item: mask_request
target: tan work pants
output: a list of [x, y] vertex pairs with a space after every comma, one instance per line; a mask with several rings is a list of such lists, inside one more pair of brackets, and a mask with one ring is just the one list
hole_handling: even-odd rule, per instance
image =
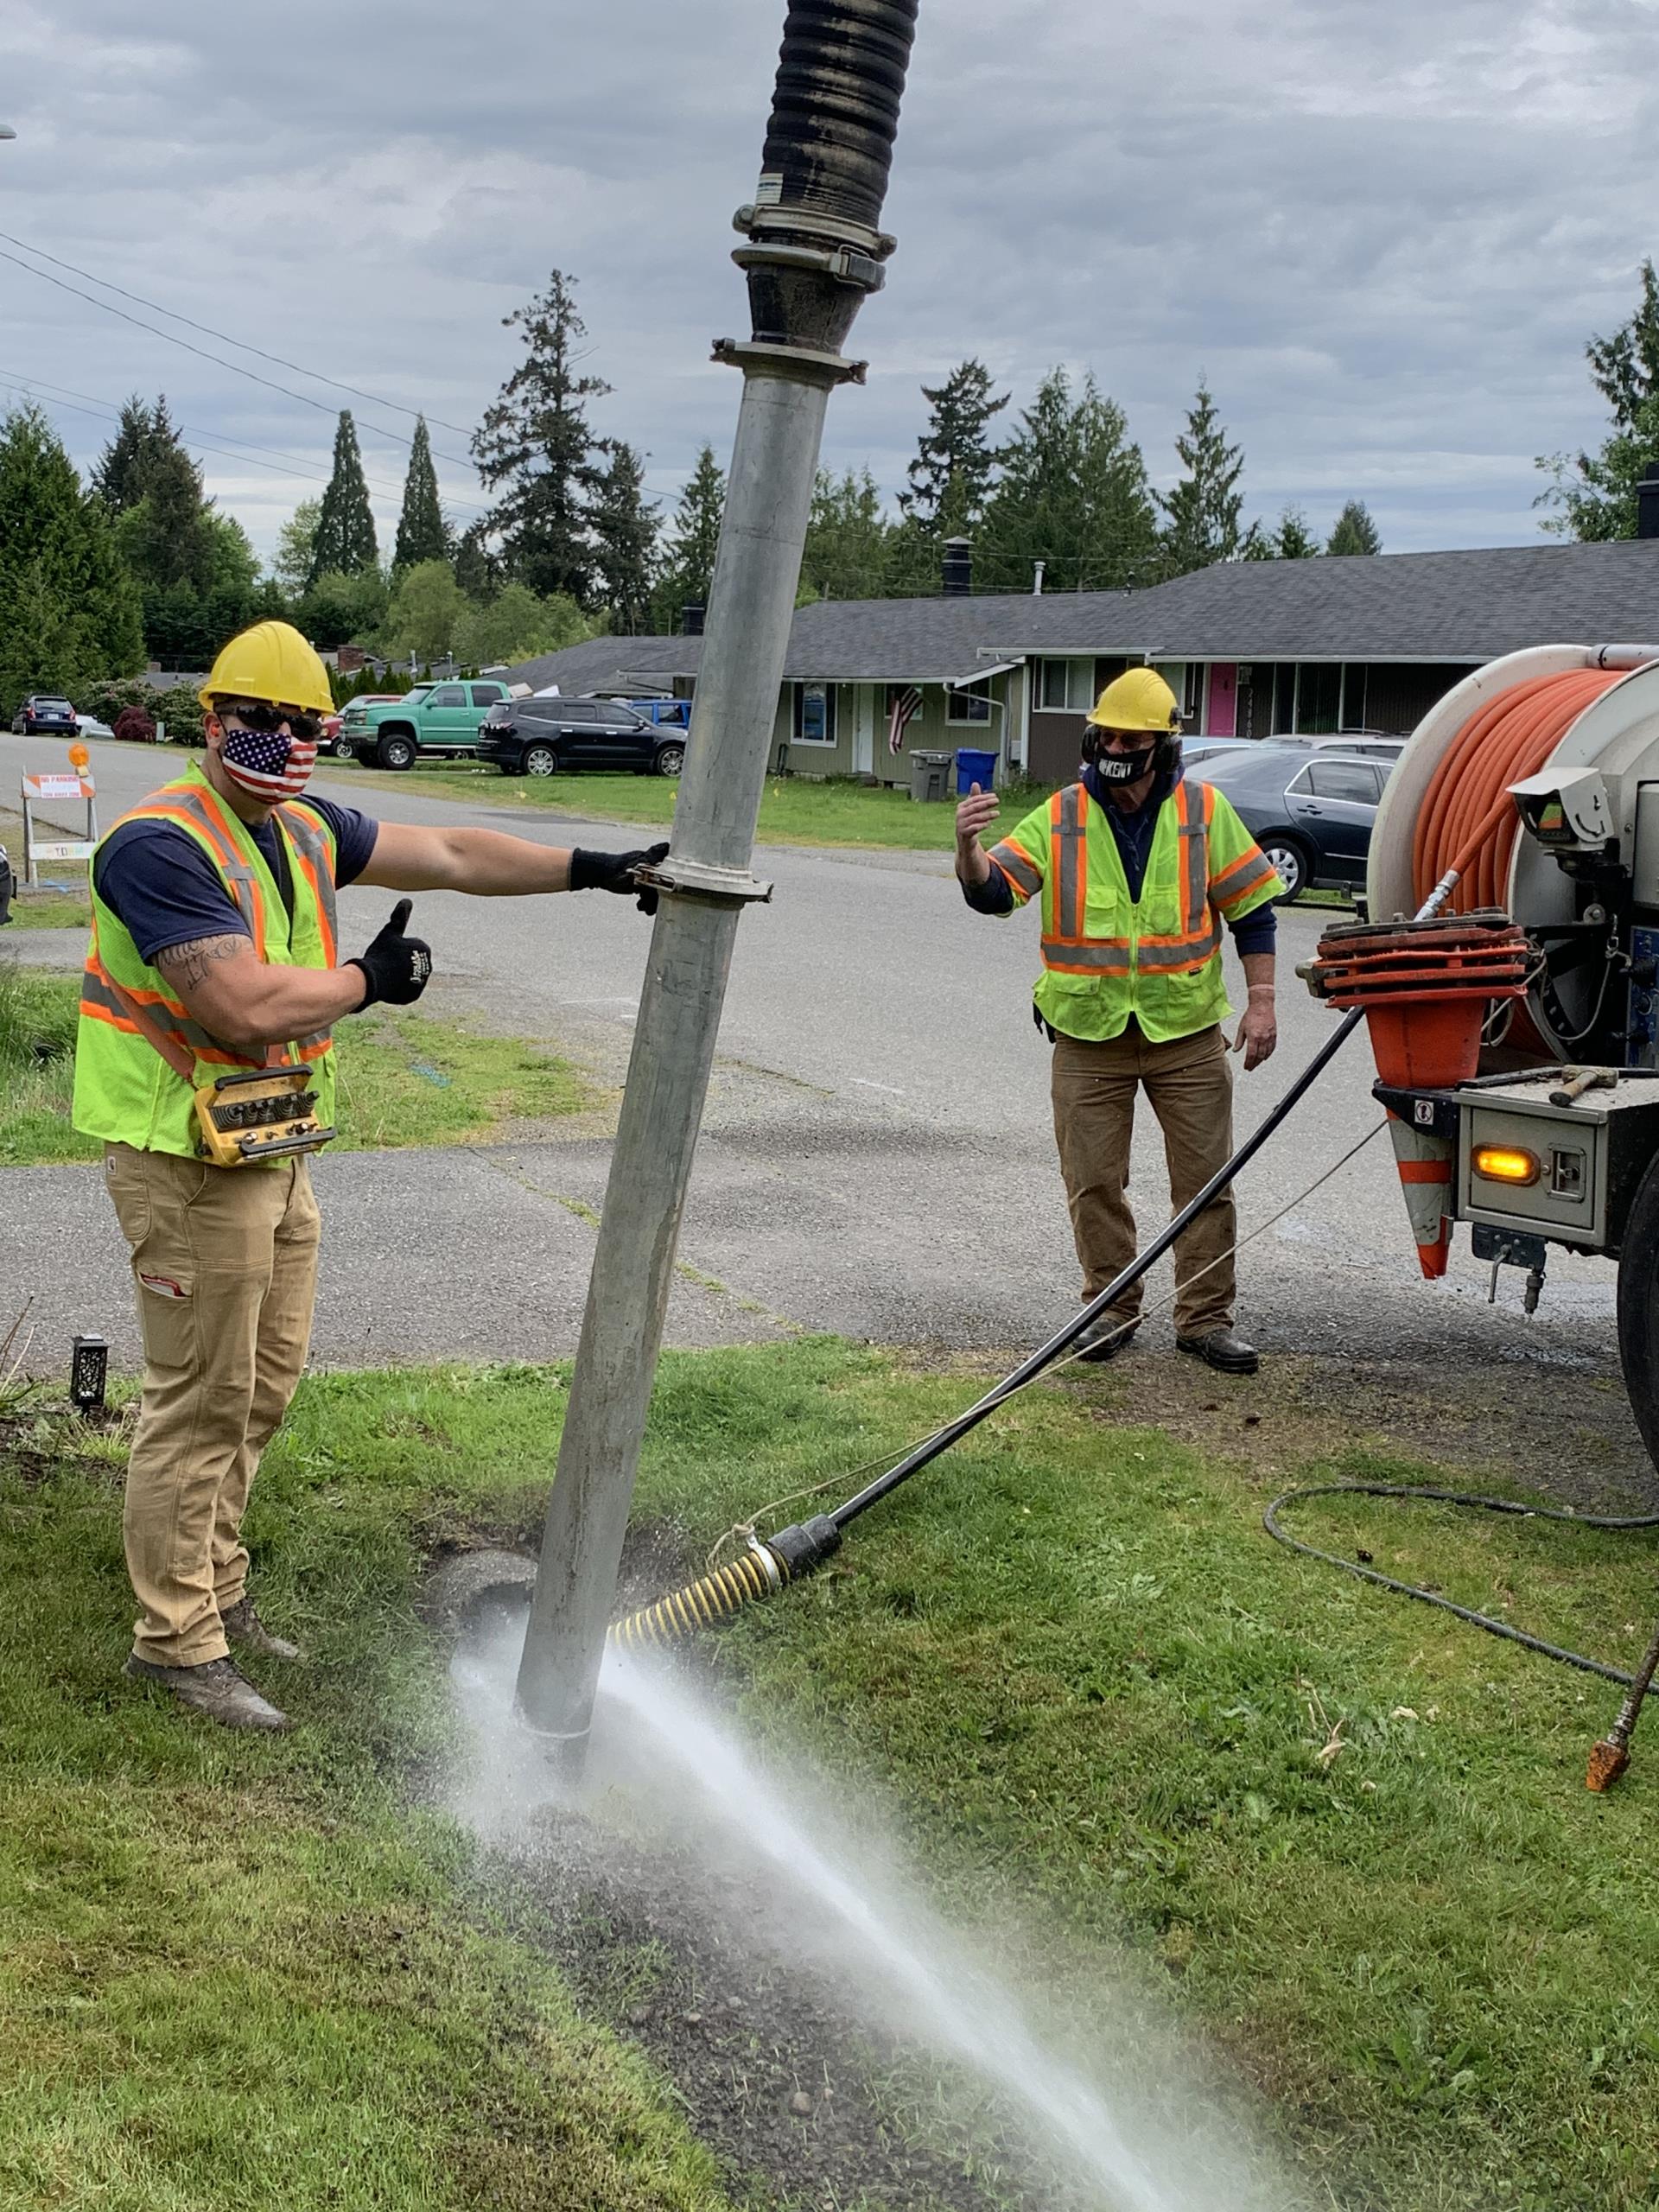
[[146, 1360], [142, 1405], [129, 1463], [124, 1521], [127, 1566], [142, 1612], [134, 1630], [137, 1655], [156, 1664], [188, 1667], [226, 1656], [221, 1615], [243, 1596], [250, 1561], [239, 1532], [257, 1459], [284, 1415], [306, 1360], [315, 1295], [321, 1222], [306, 1160], [229, 1170], [175, 1156], [108, 1145], [105, 1179], [131, 1253]]
[[[1225, 1044], [1218, 1026], [1164, 1044], [1147, 1041], [1133, 1019], [1123, 1035], [1107, 1042], [1090, 1042], [1060, 1035], [1055, 1044], [1051, 1076], [1054, 1124], [1084, 1283], [1084, 1303], [1097, 1295], [1136, 1255], [1135, 1223], [1127, 1198], [1136, 1090], [1143, 1086], [1163, 1131], [1173, 1211], [1179, 1211], [1232, 1152], [1232, 1073]], [[1235, 1300], [1235, 1211], [1230, 1190], [1217, 1199], [1183, 1234], [1173, 1247], [1177, 1290], [1173, 1319], [1178, 1335], [1189, 1338], [1232, 1325]], [[1140, 1316], [1143, 1287], [1138, 1283], [1109, 1310], [1113, 1319], [1128, 1324]]]

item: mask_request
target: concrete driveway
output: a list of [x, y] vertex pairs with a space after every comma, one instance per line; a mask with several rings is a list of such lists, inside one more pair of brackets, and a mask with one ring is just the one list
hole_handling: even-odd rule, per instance
[[[1029, 1020], [1035, 918], [988, 922], [963, 907], [943, 855], [766, 849], [755, 863], [778, 892], [742, 922], [685, 1235], [670, 1339], [686, 1344], [763, 1338], [796, 1328], [950, 1347], [1024, 1347], [1059, 1321], [1076, 1299], [1077, 1275], [1048, 1122], [1047, 1049]], [[338, 1363], [442, 1356], [543, 1357], [574, 1349], [609, 1147], [594, 1139], [542, 1145], [327, 1158], [316, 1166], [329, 1224], [317, 1354]], [[1310, 1196], [1299, 1195], [1378, 1120], [1363, 1039], [1339, 1060], [1240, 1185], [1243, 1230], [1283, 1213], [1242, 1255], [1242, 1321], [1268, 1350], [1531, 1364], [1613, 1373], [1611, 1267], [1554, 1255], [1541, 1313], [1525, 1319], [1513, 1270], [1487, 1305], [1487, 1273], [1460, 1251], [1440, 1286], [1421, 1282], [1385, 1138]], [[469, 1004], [489, 1026], [558, 1042], [610, 1080], [621, 1081], [651, 929], [630, 903], [598, 894], [519, 902], [440, 894], [417, 899], [415, 924], [436, 950], [439, 1005]], [[31, 1295], [38, 1343], [55, 1349], [79, 1328], [101, 1328], [129, 1359], [135, 1351], [120, 1252], [95, 1173], [83, 1169], [0, 1170], [0, 1307]], [[321, 772], [317, 788], [391, 819], [503, 826], [552, 843], [635, 844], [650, 834], [493, 805], [459, 806], [423, 792], [419, 773], [390, 792], [342, 766]], [[1300, 907], [1282, 915], [1280, 1055], [1237, 1086], [1241, 1129], [1253, 1125], [1329, 1031], [1292, 971], [1311, 955], [1323, 917]], [[93, 746], [105, 820], [163, 779], [168, 756]], [[1148, 1224], [1166, 1211], [1160, 1143], [1149, 1115], [1137, 1137], [1134, 1195]], [[345, 949], [361, 944], [386, 915], [391, 894], [353, 888], [342, 896]], [[22, 767], [54, 765], [59, 747], [0, 736], [0, 793], [14, 792]], [[79, 957], [75, 941], [9, 931], [0, 943], [9, 956], [65, 963]]]

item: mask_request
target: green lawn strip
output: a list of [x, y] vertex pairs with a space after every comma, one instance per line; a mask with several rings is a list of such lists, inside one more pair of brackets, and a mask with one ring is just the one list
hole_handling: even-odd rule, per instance
[[[517, 1039], [482, 1036], [456, 1021], [380, 1007], [340, 1024], [337, 1150], [385, 1148], [487, 1141], [508, 1123], [553, 1122], [595, 1104], [598, 1092], [574, 1065]], [[69, 1122], [78, 980], [24, 969], [0, 958], [0, 1165], [62, 1163], [100, 1157], [102, 1145], [77, 1133]]]
[[[914, 803], [906, 792], [863, 785], [854, 779], [769, 779], [765, 787], [756, 835], [762, 844], [950, 851], [954, 844], [954, 804]], [[395, 777], [365, 770], [360, 781], [389, 791], [440, 795], [474, 804], [535, 813], [549, 810], [586, 821], [639, 823], [666, 832], [672, 822], [677, 783], [673, 780], [594, 771], [540, 778], [502, 778], [494, 768], [456, 766]], [[1005, 796], [1004, 817], [1011, 824], [1043, 795], [1033, 786], [1028, 793]], [[396, 806], [365, 809], [396, 819]]]
[[0, 1452], [0, 1747], [9, 1781], [0, 1797], [0, 2202], [22, 2212], [195, 2212], [210, 2204], [253, 2212], [724, 2212], [714, 2168], [642, 2062], [576, 2013], [540, 1949], [515, 1938], [479, 1898], [465, 1843], [445, 1821], [410, 1812], [385, 1766], [439, 1737], [432, 1664], [410, 1611], [412, 1499], [360, 1481], [347, 1499], [323, 1484], [303, 1543], [275, 1547], [273, 1585], [283, 1609], [317, 1626], [318, 1661], [293, 1698], [306, 1726], [280, 1742], [230, 1737], [189, 1720], [118, 1680], [130, 1611], [120, 1572], [118, 1498], [108, 1465], [81, 1460], [29, 1487]]
[[[43, 868], [48, 880], [32, 889], [23, 886], [23, 855], [22, 817], [0, 806], [0, 844], [8, 851], [16, 880], [8, 926], [26, 929], [90, 926], [91, 909], [85, 888], [87, 872], [86, 863], [50, 862]], [[47, 838], [79, 835], [79, 825], [73, 830], [42, 825], [40, 834]], [[55, 887], [62, 883], [74, 887], [67, 891]]]
[[[1105, 1379], [1033, 1391], [864, 1522], [817, 1578], [710, 1640], [710, 1651], [761, 1739], [801, 1749], [852, 1792], [868, 1777], [894, 1805], [947, 1908], [971, 1923], [995, 1910], [1009, 1972], [1059, 1997], [1105, 2043], [1123, 2031], [1103, 1999], [1122, 1945], [1237, 2074], [1268, 2093], [1303, 2173], [1344, 2212], [1637, 2212], [1659, 2193], [1659, 1862], [1651, 1848], [1659, 1755], [1650, 1745], [1610, 1797], [1583, 1790], [1584, 1756], [1618, 1693], [1268, 1546], [1253, 1480], [1154, 1432], [1115, 1426]], [[228, 1746], [131, 1699], [111, 1677], [124, 1621], [114, 1498], [97, 1467], [4, 1500], [0, 1516], [0, 1751], [34, 1792], [60, 1793], [65, 1839], [103, 1834], [100, 1803], [167, 1776], [198, 1793], [184, 1833], [201, 1835], [203, 1793], [248, 1785], [368, 1808], [385, 1850], [442, 1855], [440, 1828], [423, 1821], [397, 1834], [366, 1777], [425, 1758], [438, 1731], [430, 1655], [409, 1618], [419, 1554], [466, 1530], [528, 1537], [557, 1447], [561, 1376], [524, 1368], [315, 1377], [270, 1456], [251, 1520], [269, 1611], [318, 1647], [322, 1668], [294, 1694], [308, 1728], [285, 1745]], [[689, 1573], [719, 1533], [765, 1502], [886, 1455], [961, 1406], [973, 1377], [910, 1372], [888, 1355], [821, 1341], [667, 1357], [654, 1403], [637, 1517], [683, 1530]], [[1627, 1665], [1640, 1649], [1652, 1600], [1654, 1541], [1362, 1501], [1318, 1501], [1297, 1520], [1313, 1539]], [[108, 2080], [93, 2015], [65, 2006], [51, 2072], [60, 2101]], [[152, 1921], [141, 1852], [105, 1868], [95, 1886], [167, 1967], [178, 1939]], [[1444, 1481], [1450, 1471], [1356, 1455], [1300, 1472]], [[29, 2048], [46, 2029], [37, 1971], [17, 1993]]]

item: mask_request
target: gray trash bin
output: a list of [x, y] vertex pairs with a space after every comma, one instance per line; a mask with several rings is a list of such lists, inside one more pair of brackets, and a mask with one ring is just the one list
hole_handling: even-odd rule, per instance
[[917, 801], [943, 801], [950, 797], [950, 783], [954, 760], [953, 753], [917, 750], [911, 753], [911, 798]]

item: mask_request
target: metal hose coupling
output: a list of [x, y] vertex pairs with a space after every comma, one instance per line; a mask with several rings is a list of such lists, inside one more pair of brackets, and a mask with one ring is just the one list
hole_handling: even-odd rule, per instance
[[839, 1548], [842, 1532], [829, 1516], [822, 1516], [785, 1529], [766, 1542], [751, 1535], [747, 1551], [740, 1558], [613, 1624], [607, 1641], [622, 1650], [665, 1647], [685, 1640], [701, 1629], [736, 1614], [750, 1603], [768, 1598], [791, 1582], [804, 1579]]

